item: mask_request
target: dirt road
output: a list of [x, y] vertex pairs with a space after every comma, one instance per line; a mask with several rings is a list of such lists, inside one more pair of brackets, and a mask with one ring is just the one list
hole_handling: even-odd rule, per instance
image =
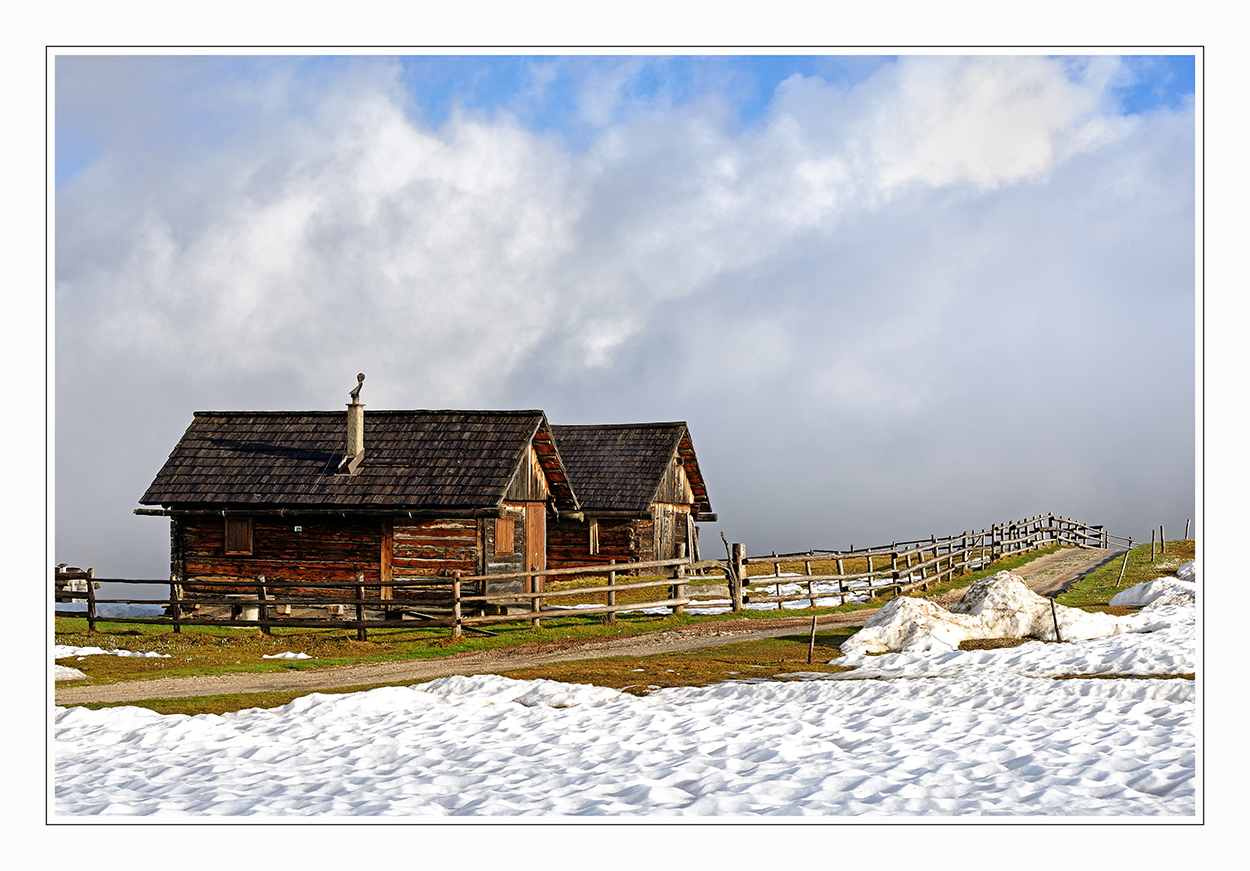
[[[492, 673], [559, 662], [620, 656], [645, 656], [783, 635], [806, 630], [812, 623], [809, 615], [762, 620], [737, 619], [618, 639], [537, 642], [503, 650], [464, 653], [427, 661], [411, 660], [278, 673], [219, 675], [200, 677], [166, 678], [90, 686], [57, 686], [55, 696], [57, 705], [64, 706], [98, 702], [125, 702], [153, 699], [258, 692], [313, 692], [383, 684], [400, 684], [444, 676]], [[1100, 550], [1067, 550], [1043, 556], [1014, 571], [1034, 590], [1043, 594], [1058, 589], [1114, 557], [1116, 552]], [[876, 609], [820, 616], [817, 625], [822, 629], [861, 625]], [[936, 601], [947, 607], [960, 599], [962, 589], [945, 594]]]

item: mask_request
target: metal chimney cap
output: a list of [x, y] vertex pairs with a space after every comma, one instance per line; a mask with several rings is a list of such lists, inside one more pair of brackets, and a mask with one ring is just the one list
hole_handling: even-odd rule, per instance
[[357, 376], [358, 385], [349, 394], [352, 400], [352, 404], [358, 404], [359, 394], [365, 378], [365, 374], [360, 372]]

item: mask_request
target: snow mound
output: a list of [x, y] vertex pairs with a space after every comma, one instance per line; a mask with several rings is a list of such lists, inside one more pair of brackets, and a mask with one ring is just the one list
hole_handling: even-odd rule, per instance
[[54, 681], [85, 679], [89, 676], [77, 669], [66, 666], [59, 665], [55, 665], [55, 672]]
[[[1115, 595], [1110, 601], [1111, 605], [1137, 608], [1160, 607], [1170, 605], [1194, 605], [1196, 601], [1196, 582], [1192, 580], [1184, 580], [1179, 577], [1159, 577], [1149, 581], [1140, 583]], [[1192, 569], [1189, 574], [1193, 575]]]
[[447, 700], [494, 704], [516, 703], [529, 707], [545, 706], [555, 708], [571, 707], [580, 704], [611, 700], [621, 694], [614, 689], [584, 684], [570, 684], [545, 679], [522, 681], [495, 675], [475, 675], [440, 678], [415, 688]]
[[862, 629], [840, 647], [844, 655], [899, 652], [955, 651], [965, 639], [1032, 638], [1055, 641], [1055, 625], [1058, 621], [1060, 638], [1065, 641], [1085, 640], [1142, 630], [1141, 621], [1056, 605], [1030, 590], [1019, 577], [1007, 571], [1001, 571], [994, 576], [977, 581], [950, 611], [928, 601], [907, 597], [894, 599], [867, 621]]
[[279, 654], [263, 654], [261, 658], [270, 659], [299, 660], [311, 659], [312, 657], [305, 653], [295, 653], [287, 651]]
[[1178, 579], [1185, 581], [1196, 582], [1196, 561], [1191, 561], [1184, 564], [1178, 568], [1176, 574]]

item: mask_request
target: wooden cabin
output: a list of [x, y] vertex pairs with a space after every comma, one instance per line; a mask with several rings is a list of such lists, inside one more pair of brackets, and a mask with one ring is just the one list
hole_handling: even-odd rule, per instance
[[[429, 602], [414, 592], [390, 591], [388, 584], [426, 582], [445, 590], [449, 574], [484, 575], [546, 568], [546, 525], [558, 513], [577, 510], [577, 502], [543, 411], [374, 411], [365, 416], [356, 390], [346, 412], [198, 412], [139, 503], [161, 509], [138, 509], [136, 513], [165, 515], [171, 519], [171, 578], [182, 584], [184, 598], [219, 596], [233, 584], [256, 589], [256, 579], [352, 582], [362, 573], [369, 595]], [[510, 579], [465, 590], [463, 594], [513, 592], [529, 588], [520, 579]]]
[[553, 568], [610, 561], [644, 561], [675, 558], [682, 553], [699, 559], [698, 521], [716, 521], [686, 422], [576, 426], [552, 426], [552, 432], [581, 506], [582, 520], [566, 517], [548, 527], [548, 561]]

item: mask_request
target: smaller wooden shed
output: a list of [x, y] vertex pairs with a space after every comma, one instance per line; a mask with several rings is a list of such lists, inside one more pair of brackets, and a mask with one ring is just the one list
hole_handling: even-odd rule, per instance
[[552, 425], [552, 433], [581, 506], [582, 519], [564, 518], [548, 527], [547, 547], [549, 564], [554, 568], [617, 561], [644, 561], [675, 558], [684, 547], [684, 553], [699, 559], [698, 521], [716, 521], [686, 422], [657, 423], [571, 426]]

